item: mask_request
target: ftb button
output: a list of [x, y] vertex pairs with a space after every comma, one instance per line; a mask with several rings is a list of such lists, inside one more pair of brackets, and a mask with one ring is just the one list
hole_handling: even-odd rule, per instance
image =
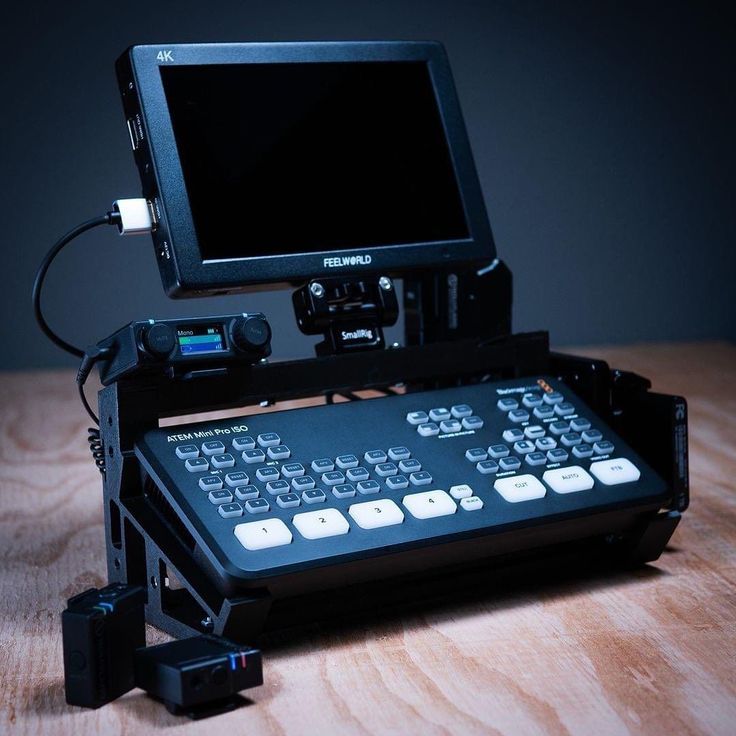
[[590, 471], [599, 481], [605, 485], [614, 485], [637, 481], [640, 477], [640, 472], [638, 468], [626, 458], [618, 458], [592, 463], [590, 467]]

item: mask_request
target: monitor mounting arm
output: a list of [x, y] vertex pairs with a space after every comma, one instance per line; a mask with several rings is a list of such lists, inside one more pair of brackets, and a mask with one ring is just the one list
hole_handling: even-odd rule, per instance
[[298, 327], [306, 335], [324, 335], [324, 340], [316, 345], [315, 349], [318, 356], [346, 353], [357, 351], [381, 349], [385, 347], [383, 328], [395, 324], [398, 318], [399, 309], [395, 286], [388, 276], [349, 278], [340, 277], [312, 280], [294, 292], [293, 301]]

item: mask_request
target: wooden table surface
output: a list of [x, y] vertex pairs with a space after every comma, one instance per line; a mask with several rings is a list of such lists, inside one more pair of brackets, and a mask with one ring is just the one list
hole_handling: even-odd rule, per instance
[[[651, 377], [656, 390], [684, 394], [689, 401], [692, 503], [663, 558], [644, 569], [607, 575], [599, 580], [566, 580], [551, 585], [519, 584], [479, 599], [350, 628], [314, 630], [265, 655], [265, 686], [248, 692], [252, 705], [208, 721], [191, 722], [170, 715], [138, 690], [95, 712], [69, 707], [64, 702], [59, 613], [72, 593], [106, 583], [100, 481], [84, 443], [87, 425], [69, 372], [6, 373], [0, 381], [0, 733], [56, 734], [149, 733], [156, 727], [180, 734], [424, 734], [728, 734], [736, 730], [736, 345], [711, 343], [586, 349], [585, 353]], [[165, 640], [160, 633], [149, 630], [149, 640]]]

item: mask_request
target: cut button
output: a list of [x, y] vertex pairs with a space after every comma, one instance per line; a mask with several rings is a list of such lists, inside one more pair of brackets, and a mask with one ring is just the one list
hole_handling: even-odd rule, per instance
[[541, 498], [545, 496], [546, 492], [546, 488], [535, 476], [527, 474], [502, 478], [495, 481], [494, 486], [495, 490], [507, 501], [513, 503]]

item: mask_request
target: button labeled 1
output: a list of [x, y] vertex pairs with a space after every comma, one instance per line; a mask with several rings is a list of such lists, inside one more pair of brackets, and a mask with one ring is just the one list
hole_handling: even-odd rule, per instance
[[618, 458], [592, 463], [589, 470], [599, 481], [605, 485], [614, 485], [637, 481], [640, 477], [640, 472], [638, 468], [626, 458]]
[[513, 503], [545, 497], [546, 491], [545, 486], [533, 475], [528, 474], [497, 479], [494, 484], [495, 490], [507, 501]]
[[348, 522], [345, 518], [337, 509], [332, 508], [328, 508], [323, 510], [298, 514], [293, 517], [293, 524], [303, 537], [311, 540], [346, 534], [349, 530], [349, 526]]
[[454, 514], [458, 507], [449, 494], [442, 490], [435, 490], [422, 493], [411, 494], [404, 497], [402, 501], [404, 505], [415, 518], [420, 519], [425, 519]]
[[579, 466], [572, 466], [546, 471], [542, 476], [544, 481], [557, 493], [562, 494], [569, 493], [591, 489], [594, 485], [594, 480], [586, 470]]
[[239, 542], [248, 550], [253, 551], [290, 544], [292, 540], [292, 535], [285, 523], [279, 519], [273, 518], [261, 521], [238, 524], [234, 529], [234, 533]]
[[389, 499], [381, 499], [376, 501], [354, 504], [349, 507], [348, 512], [355, 522], [363, 529], [373, 529], [403, 523], [404, 519], [404, 514], [394, 501]]

